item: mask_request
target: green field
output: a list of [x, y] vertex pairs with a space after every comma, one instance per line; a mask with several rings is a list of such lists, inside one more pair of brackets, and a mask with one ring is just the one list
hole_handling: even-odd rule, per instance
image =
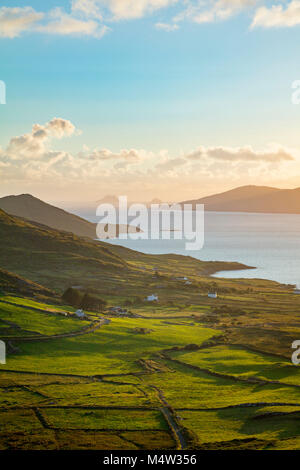
[[224, 345], [189, 353], [183, 352], [173, 352], [172, 358], [177, 359], [184, 363], [200, 367], [222, 374], [232, 375], [238, 377], [250, 378], [252, 377], [270, 381], [274, 380], [283, 382], [289, 384], [296, 384], [300, 386], [300, 368], [295, 367], [290, 361], [265, 354], [262, 354], [233, 346], [222, 346]]
[[[33, 309], [23, 308], [18, 305], [12, 305], [2, 302], [0, 298], [0, 332], [4, 326], [8, 327], [4, 322], [9, 322], [9, 330], [1, 334], [4, 336], [15, 336], [20, 334], [20, 332], [26, 332], [31, 335], [52, 335], [65, 333], [79, 330], [85, 326], [89, 326], [87, 322], [73, 318], [67, 319], [63, 316], [52, 313], [47, 314], [47, 320], [45, 317], [46, 313], [41, 313]], [[41, 309], [45, 308], [42, 304]], [[27, 307], [27, 303], [23, 304]]]
[[[9, 362], [10, 370], [45, 372], [81, 375], [91, 375], [114, 374], [138, 372], [141, 368], [138, 363], [138, 359], [146, 358], [162, 349], [193, 343], [199, 344], [213, 336], [219, 333], [211, 329], [207, 329], [189, 322], [183, 326], [171, 325], [161, 320], [129, 319], [111, 319], [111, 323], [91, 334], [49, 341], [39, 341], [19, 344], [22, 354], [11, 355]], [[150, 334], [142, 335], [135, 332], [135, 328], [143, 327], [151, 330]], [[48, 317], [45, 321], [47, 325]], [[68, 322], [73, 320], [64, 320]]]
[[[0, 449], [176, 449], [188, 448], [211, 449], [294, 449], [300, 446], [299, 420], [300, 416], [300, 369], [292, 364], [289, 355], [290, 339], [297, 335], [293, 299], [285, 292], [279, 295], [272, 283], [267, 285], [262, 296], [256, 293], [245, 295], [222, 294], [215, 304], [200, 295], [198, 303], [182, 303], [182, 292], [178, 293], [173, 305], [166, 304], [133, 306], [130, 311], [139, 317], [118, 317], [104, 312], [101, 316], [107, 319], [94, 330], [80, 331], [86, 327], [93, 327], [92, 319], [97, 319], [99, 315], [91, 311], [89, 319], [85, 321], [59, 315], [60, 311], [73, 311], [70, 307], [29, 298], [2, 296], [0, 304], [0, 330], [3, 338], [13, 338], [9, 345], [6, 365], [0, 365]], [[106, 295], [109, 305], [123, 304], [124, 299], [118, 295], [111, 297]], [[261, 330], [256, 342], [251, 332], [253, 327]], [[282, 308], [279, 314], [277, 309], [279, 303]], [[69, 337], [56, 337], [65, 333]]]

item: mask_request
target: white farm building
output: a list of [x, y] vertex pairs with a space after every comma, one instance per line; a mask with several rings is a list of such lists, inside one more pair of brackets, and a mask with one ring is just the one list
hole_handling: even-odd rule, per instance
[[145, 300], [149, 302], [158, 301], [158, 296], [156, 294], [152, 294], [148, 296], [147, 296]]
[[209, 292], [208, 295], [209, 298], [217, 298], [217, 293], [215, 292]]
[[85, 314], [83, 310], [82, 309], [78, 309], [75, 313], [75, 315], [79, 318], [84, 318], [85, 316]]

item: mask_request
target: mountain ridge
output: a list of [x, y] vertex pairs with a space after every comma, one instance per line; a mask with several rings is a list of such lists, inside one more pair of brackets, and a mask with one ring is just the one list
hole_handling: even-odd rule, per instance
[[192, 204], [193, 208], [198, 204], [204, 204], [206, 211], [235, 212], [270, 213], [300, 214], [300, 188], [288, 189], [283, 189], [265, 186], [248, 185], [231, 189], [231, 190], [196, 199], [180, 202], [181, 205], [186, 204]]
[[[97, 238], [97, 231], [96, 233], [97, 224], [88, 221], [74, 214], [68, 212], [60, 208], [47, 203], [36, 197], [27, 193], [28, 194], [11, 195], [0, 198], [0, 209], [11, 215], [24, 218], [29, 221], [36, 222], [55, 229], [73, 233], [78, 236], [83, 237], [87, 237], [93, 239]], [[122, 225], [117, 225], [115, 233], [132, 232], [136, 231], [135, 227]], [[103, 224], [99, 223], [100, 227], [105, 228], [107, 224]]]

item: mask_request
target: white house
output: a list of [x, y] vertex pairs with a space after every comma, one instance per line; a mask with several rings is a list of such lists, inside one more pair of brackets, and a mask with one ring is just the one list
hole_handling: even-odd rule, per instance
[[208, 295], [209, 298], [217, 298], [217, 293], [215, 292], [209, 292]]
[[294, 294], [300, 294], [300, 289], [296, 288], [294, 290]]
[[154, 301], [158, 301], [158, 296], [154, 294], [147, 296], [145, 300], [150, 302]]
[[79, 318], [84, 318], [85, 316], [85, 314], [83, 310], [82, 309], [78, 309], [75, 313], [75, 315]]

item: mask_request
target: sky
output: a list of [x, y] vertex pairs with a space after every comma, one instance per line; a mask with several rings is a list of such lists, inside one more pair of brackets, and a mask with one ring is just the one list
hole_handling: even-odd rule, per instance
[[298, 46], [300, 38], [300, 1], [260, 0], [50, 0], [46, 2], [34, 0], [2, 0], [0, 7], [0, 102], [4, 100], [4, 83], [6, 88], [6, 104], [0, 104], [0, 195], [30, 193], [47, 201], [65, 204], [90, 204], [108, 194], [125, 195], [134, 200], [149, 200], [155, 197], [168, 201], [185, 200], [223, 191], [246, 184], [254, 184], [293, 188], [300, 186], [300, 91], [300, 63], [298, 59]]

